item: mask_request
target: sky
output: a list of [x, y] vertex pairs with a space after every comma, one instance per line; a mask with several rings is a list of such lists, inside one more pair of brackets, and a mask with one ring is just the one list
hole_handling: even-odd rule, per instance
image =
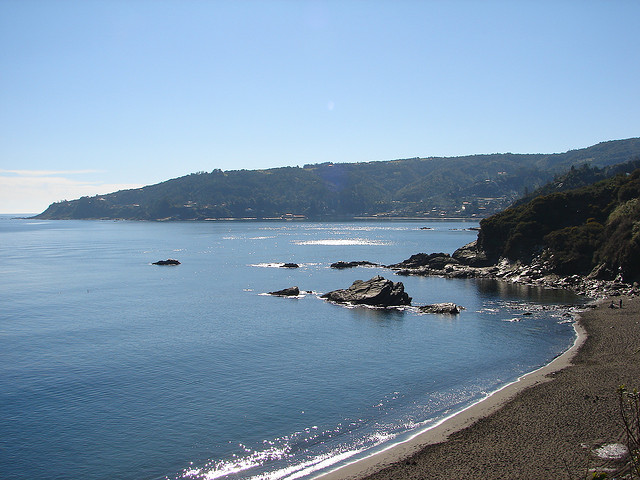
[[599, 142], [640, 136], [640, 35], [637, 28], [640, 0], [478, 0], [370, 1], [240, 0], [0, 0], [0, 213], [39, 213], [53, 202], [148, 185], [199, 171], [273, 168], [325, 162], [356, 162], [489, 153], [555, 153], [589, 146]]

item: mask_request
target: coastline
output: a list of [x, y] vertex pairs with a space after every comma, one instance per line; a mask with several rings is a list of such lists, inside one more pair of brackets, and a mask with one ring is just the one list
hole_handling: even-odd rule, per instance
[[[640, 379], [640, 298], [624, 298], [624, 309], [608, 309], [608, 300], [597, 303], [595, 309], [581, 313], [574, 324], [576, 339], [569, 349], [542, 367], [495, 391], [491, 395], [403, 442], [395, 444], [380, 452], [316, 477], [322, 480], [399, 480], [413, 478], [475, 478], [481, 471], [483, 478], [540, 479], [546, 476], [580, 478], [588, 468], [598, 468], [602, 471], [616, 470], [615, 461], [594, 457], [593, 450], [600, 445], [620, 441], [622, 437], [618, 419], [617, 387], [623, 383], [633, 388]], [[626, 345], [624, 352], [615, 346]]]

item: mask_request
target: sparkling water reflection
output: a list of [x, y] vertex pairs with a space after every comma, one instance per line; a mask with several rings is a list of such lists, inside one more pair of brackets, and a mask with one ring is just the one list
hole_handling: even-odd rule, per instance
[[[452, 251], [475, 238], [473, 222], [362, 222], [333, 224], [277, 222], [223, 222], [181, 223], [34, 221], [0, 219], [1, 284], [2, 314], [0, 321], [0, 462], [3, 478], [149, 479], [154, 478], [304, 478], [407, 435], [475, 401], [501, 385], [549, 361], [569, 346], [575, 334], [560, 312], [539, 307], [577, 301], [567, 293], [527, 289], [497, 282], [395, 276], [383, 267], [329, 268], [334, 261], [366, 260], [383, 265], [398, 262], [417, 252]], [[378, 274], [403, 282], [415, 305], [450, 301], [466, 307], [459, 316], [423, 315], [413, 308], [389, 311], [364, 308], [348, 309], [321, 301], [320, 294]], [[262, 294], [295, 285], [305, 292], [298, 298], [279, 298]], [[152, 261], [175, 257], [183, 263], [175, 267], [153, 266]], [[300, 265], [295, 269], [280, 268], [289, 261]]]

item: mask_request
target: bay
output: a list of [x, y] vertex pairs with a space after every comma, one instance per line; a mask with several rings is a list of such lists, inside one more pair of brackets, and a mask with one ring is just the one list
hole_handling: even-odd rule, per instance
[[[382, 267], [336, 270], [329, 267], [334, 261], [369, 260], [383, 265], [398, 262], [417, 252], [451, 252], [475, 238], [477, 223], [456, 221], [404, 221], [329, 223], [293, 222], [185, 222], [43, 221], [0, 218], [0, 300], [2, 304], [0, 320], [0, 470], [2, 478], [98, 479], [225, 478], [307, 478], [380, 448], [475, 402], [492, 391], [551, 360], [571, 345], [575, 332], [558, 311], [541, 307], [582, 301], [567, 292], [526, 288], [498, 282], [397, 276]], [[423, 315], [411, 308], [392, 311], [335, 306], [318, 298], [320, 294], [378, 274], [403, 283], [415, 305], [451, 301], [466, 307], [459, 316]], [[295, 299], [272, 297], [264, 293], [295, 285], [308, 292]], [[150, 263], [167, 258], [179, 258], [180, 266], [155, 266]], [[281, 268], [286, 261], [300, 264], [298, 269]]]

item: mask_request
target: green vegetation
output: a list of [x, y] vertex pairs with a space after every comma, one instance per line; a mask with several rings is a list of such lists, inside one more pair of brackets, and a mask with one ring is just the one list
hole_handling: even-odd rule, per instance
[[640, 155], [640, 138], [600, 143], [591, 147], [559, 154], [498, 154], [445, 158], [418, 158], [380, 162], [334, 164], [330, 163], [250, 171], [246, 170], [200, 172], [142, 188], [54, 203], [37, 217], [55, 219], [87, 219], [194, 220], [229, 218], [277, 218], [287, 215], [298, 215], [309, 219], [328, 220], [351, 218], [357, 216], [398, 217], [454, 217], [483, 218], [504, 209], [528, 191], [533, 191], [573, 165], [585, 165], [600, 169]]
[[622, 173], [629, 173], [636, 169], [640, 168], [640, 155], [628, 162], [607, 166], [602, 168], [585, 163], [578, 167], [572, 166], [570, 170], [560, 175], [555, 176], [554, 180], [530, 193], [523, 196], [522, 198], [515, 202], [514, 206], [526, 203], [537, 197], [574, 189], [593, 184], [600, 180], [606, 179]]
[[477, 245], [494, 261], [502, 257], [527, 263], [537, 256], [547, 261], [557, 273], [566, 275], [575, 274], [588, 274], [598, 267], [598, 276], [605, 278], [612, 278], [620, 274], [625, 281], [640, 280], [640, 169], [587, 186], [534, 198], [527, 203], [516, 206], [481, 221]]

